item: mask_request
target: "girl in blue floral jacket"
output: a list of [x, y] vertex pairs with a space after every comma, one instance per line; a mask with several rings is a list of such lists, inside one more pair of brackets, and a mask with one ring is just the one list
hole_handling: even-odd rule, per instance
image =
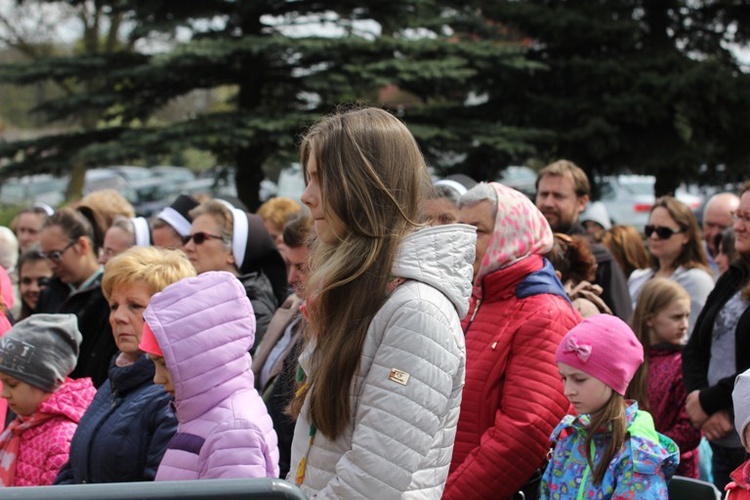
[[588, 318], [571, 330], [563, 339], [556, 352], [556, 359], [563, 382], [565, 394], [578, 415], [567, 415], [552, 433], [551, 439], [555, 445], [541, 484], [541, 499], [668, 499], [667, 484], [679, 462], [679, 449], [672, 440], [656, 432], [651, 414], [638, 410], [637, 403], [625, 401], [624, 395], [634, 373], [644, 358], [643, 348], [628, 325], [617, 317], [609, 315], [596, 315]]

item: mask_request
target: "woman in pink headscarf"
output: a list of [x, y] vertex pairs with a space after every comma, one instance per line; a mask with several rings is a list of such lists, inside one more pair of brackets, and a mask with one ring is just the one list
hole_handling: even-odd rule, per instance
[[443, 498], [510, 498], [522, 489], [527, 498], [535, 498], [550, 443], [549, 436], [568, 408], [555, 360], [556, 347], [566, 333], [582, 319], [572, 306], [551, 264], [542, 256], [552, 249], [553, 234], [545, 217], [524, 194], [498, 183], [480, 183], [459, 199], [459, 221], [477, 227], [477, 248], [474, 266], [474, 289], [469, 313], [463, 321], [467, 352], [466, 378], [450, 472]]

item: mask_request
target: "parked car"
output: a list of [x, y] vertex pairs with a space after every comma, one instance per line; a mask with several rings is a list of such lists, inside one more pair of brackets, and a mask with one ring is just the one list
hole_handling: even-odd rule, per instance
[[83, 193], [84, 196], [94, 191], [105, 189], [113, 189], [121, 191], [127, 186], [127, 180], [114, 170], [107, 168], [95, 168], [93, 169], [88, 169], [85, 174]]
[[56, 207], [63, 203], [65, 198], [65, 190], [67, 186], [67, 179], [63, 177], [58, 177], [47, 174], [38, 174], [25, 176], [9, 178], [2, 182], [2, 187], [0, 187], [0, 202], [4, 205], [30, 205], [34, 203], [44, 203], [52, 207]]
[[[599, 188], [600, 200], [605, 206], [613, 224], [631, 225], [642, 232], [648, 220], [648, 216], [655, 201], [654, 188], [656, 180], [654, 176], [644, 175], [618, 175], [616, 176], [605, 176], [598, 179], [597, 184]], [[676, 198], [689, 206], [692, 211], [699, 208], [703, 200], [702, 196], [689, 193], [683, 188], [678, 188], [675, 194]]]
[[180, 185], [170, 182], [166, 182], [160, 178], [155, 176], [153, 177], [130, 181], [127, 186], [122, 190], [123, 194], [133, 206], [138, 216], [150, 217], [163, 209], [176, 196]]
[[525, 194], [534, 201], [536, 194], [536, 184], [537, 174], [533, 169], [523, 166], [508, 166], [502, 171], [497, 179], [498, 182], [517, 190]]
[[151, 170], [145, 167], [139, 166], [114, 166], [106, 168], [112, 170], [122, 177], [127, 181], [137, 181], [150, 178], [154, 176]]
[[195, 174], [189, 169], [185, 167], [161, 165], [151, 167], [150, 170], [153, 175], [169, 181], [178, 184], [195, 180], [196, 178]]

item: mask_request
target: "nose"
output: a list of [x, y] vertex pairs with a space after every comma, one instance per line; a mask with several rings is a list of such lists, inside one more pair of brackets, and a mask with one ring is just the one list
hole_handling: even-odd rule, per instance
[[3, 399], [8, 399], [10, 396], [9, 390], [2, 384], [2, 390], [0, 393], [0, 397], [5, 398]]
[[123, 312], [124, 307], [118, 307], [116, 310], [111, 312], [111, 316], [116, 322], [120, 322], [120, 323], [124, 322], [125, 317], [124, 310]]
[[314, 201], [314, 197], [312, 193], [311, 185], [309, 183], [305, 188], [300, 198], [301, 201], [308, 207], [312, 208]]
[[186, 242], [183, 246], [183, 250], [186, 252], [189, 251], [193, 251], [195, 248], [195, 244], [193, 239], [192, 238]]
[[571, 396], [575, 395], [575, 390], [572, 384], [567, 381], [565, 382], [564, 383], [564, 395], [568, 398], [573, 397]]
[[163, 373], [163, 368], [157, 365], [154, 376], [153, 381], [156, 385], [162, 385], [162, 386], [166, 385], [167, 381], [167, 380]]
[[296, 267], [292, 265], [290, 265], [289, 270], [287, 276], [287, 281], [289, 285], [292, 285], [297, 281], [298, 277], [298, 273]]

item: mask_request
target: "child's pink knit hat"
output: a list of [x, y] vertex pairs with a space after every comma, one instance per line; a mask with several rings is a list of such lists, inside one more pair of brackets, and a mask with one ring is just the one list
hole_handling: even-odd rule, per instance
[[644, 348], [627, 323], [613, 315], [601, 314], [589, 317], [569, 331], [558, 346], [556, 353], [556, 362], [564, 363], [600, 380], [619, 394], [624, 396], [628, 386], [635, 372], [644, 360]]

